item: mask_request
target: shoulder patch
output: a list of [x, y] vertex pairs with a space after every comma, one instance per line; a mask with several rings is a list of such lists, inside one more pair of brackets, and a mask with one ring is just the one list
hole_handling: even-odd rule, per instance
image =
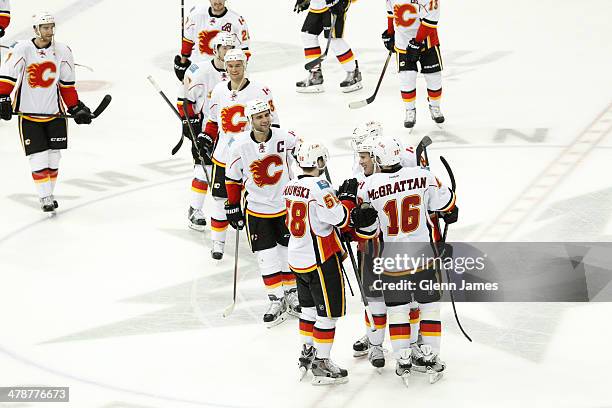
[[330, 188], [330, 184], [325, 180], [321, 180], [317, 182], [317, 184], [322, 190], [328, 188]]
[[189, 71], [193, 73], [200, 68], [198, 66], [196, 63], [192, 63], [189, 68]]

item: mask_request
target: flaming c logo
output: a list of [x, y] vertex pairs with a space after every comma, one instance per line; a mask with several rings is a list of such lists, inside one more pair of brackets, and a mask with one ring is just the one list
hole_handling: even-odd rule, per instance
[[55, 75], [57, 71], [56, 65], [52, 61], [48, 61], [38, 64], [32, 64], [27, 67], [28, 83], [31, 88], [39, 87], [44, 88], [50, 87], [54, 82], [56, 77]]
[[411, 26], [415, 22], [418, 15], [418, 11], [413, 4], [407, 3], [409, 4], [397, 5], [394, 6], [394, 13], [395, 21], [397, 25], [403, 27], [407, 27]]
[[198, 42], [200, 52], [209, 55], [213, 55], [213, 50], [211, 44], [212, 41], [215, 37], [220, 31], [218, 30], [213, 30], [209, 31], [202, 31], [198, 34], [199, 44]]
[[220, 115], [222, 128], [224, 132], [229, 133], [238, 133], [243, 132], [247, 124], [246, 119], [244, 115], [244, 106], [240, 105], [235, 105], [233, 106], [223, 108]]
[[269, 172], [271, 166], [274, 165], [278, 167], [283, 165], [282, 158], [277, 155], [269, 155], [262, 159], [253, 161], [250, 166], [250, 170], [253, 175], [253, 180], [257, 186], [261, 188], [266, 185], [274, 185], [280, 180], [282, 173], [282, 168], [277, 170], [271, 175]]

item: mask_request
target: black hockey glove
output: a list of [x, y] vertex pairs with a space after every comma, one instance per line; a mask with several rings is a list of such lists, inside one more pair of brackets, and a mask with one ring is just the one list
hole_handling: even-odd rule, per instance
[[452, 224], [456, 222], [457, 223], [459, 210], [457, 206], [455, 206], [450, 212], [442, 213], [442, 217], [444, 220], [446, 224]]
[[310, 0], [297, 0], [295, 5], [294, 8], [294, 12], [299, 13], [308, 9], [310, 5]]
[[73, 116], [75, 123], [79, 124], [90, 124], [92, 121], [92, 114], [89, 108], [82, 102], [78, 100], [78, 104], [68, 109], [68, 113]]
[[[345, 12], [345, 11], [350, 0], [339, 0], [334, 4], [334, 0], [327, 0], [327, 3], [329, 7], [330, 7], [330, 11], [332, 14], [339, 15]], [[334, 5], [329, 6], [331, 4], [332, 4]]]
[[0, 27], [0, 38], [2, 38], [4, 36], [5, 32], [5, 30], [4, 29]]
[[388, 30], [384, 30], [382, 34], [382, 39], [385, 47], [388, 51], [395, 52], [395, 39], [394, 34], [396, 33], [389, 33]]
[[[198, 134], [202, 132], [202, 121], [200, 116], [195, 116], [197, 117], [190, 117], [189, 120], [190, 123], [194, 133], [197, 137]], [[182, 128], [183, 134], [183, 135], [191, 140], [192, 139], [190, 131], [187, 123], [187, 119], [183, 119], [182, 122], [183, 130]]]
[[241, 209], [240, 204], [230, 204], [226, 202], [225, 206], [226, 216], [229, 223], [234, 229], [241, 230], [245, 227], [245, 221], [244, 216]]
[[377, 211], [368, 203], [362, 203], [361, 205], [351, 210], [349, 223], [349, 227], [357, 229], [371, 226], [375, 223], [378, 217]]
[[196, 146], [201, 157], [203, 158], [208, 157], [208, 158], [212, 157], [213, 150], [214, 144], [213, 140], [211, 136], [205, 133], [199, 133], [196, 139]]
[[406, 57], [408, 62], [412, 62], [415, 63], [419, 61], [420, 55], [420, 50], [422, 46], [422, 44], [418, 43], [414, 38], [409, 41], [409, 42], [406, 49], [407, 57]]
[[174, 59], [174, 68], [175, 74], [180, 81], [182, 82], [184, 78], [186, 70], [188, 69], [191, 64], [191, 60], [187, 60], [185, 63], [180, 62], [182, 57], [180, 55], [176, 55]]
[[0, 95], [0, 119], [7, 120], [11, 120], [12, 116], [12, 104], [11, 100], [10, 95]]
[[350, 201], [354, 203], [356, 202], [357, 191], [358, 187], [358, 182], [356, 178], [351, 178], [353, 179], [348, 179], [343, 182], [338, 191], [337, 197], [341, 201], [346, 200]]

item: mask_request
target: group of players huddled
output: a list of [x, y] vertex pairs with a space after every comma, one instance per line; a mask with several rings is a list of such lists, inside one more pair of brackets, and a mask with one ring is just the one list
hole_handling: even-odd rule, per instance
[[[354, 178], [344, 181], [336, 191], [324, 176], [329, 156], [323, 144], [311, 142], [281, 127], [270, 87], [249, 79], [249, 32], [244, 18], [226, 7], [225, 0], [210, 0], [210, 6], [195, 6], [186, 19], [181, 51], [174, 59], [175, 73], [179, 80], [177, 109], [183, 116], [183, 134], [192, 139], [194, 167], [188, 216], [190, 228], [201, 231], [207, 227], [203, 206], [210, 183], [213, 200], [210, 214], [211, 258], [222, 260], [228, 225], [239, 231], [245, 228], [251, 250], [255, 254], [270, 303], [262, 319], [269, 328], [282, 323], [291, 315], [299, 317], [299, 332], [303, 343], [299, 361], [301, 379], [311, 370], [314, 384], [346, 383], [348, 373], [329, 359], [337, 321], [346, 311], [343, 263], [352, 241], [357, 243], [360, 274], [368, 305], [365, 335], [353, 344], [354, 356], [368, 356], [372, 365], [380, 370], [386, 363], [382, 346], [387, 323], [398, 375], [407, 383], [412, 369], [429, 374], [431, 382], [439, 380], [446, 365], [440, 360], [440, 291], [404, 291], [399, 297], [374, 288], [373, 260], [381, 255], [382, 243], [433, 242], [440, 238], [439, 216], [448, 224], [457, 221], [454, 191], [442, 185], [421, 163], [413, 146], [405, 146], [396, 138], [384, 136], [381, 123], [369, 122], [353, 131], [355, 158]], [[426, 78], [432, 119], [438, 123], [444, 122], [439, 106], [441, 91], [441, 61], [436, 26], [439, 10], [438, 0], [387, 1], [390, 22], [382, 37], [389, 52], [397, 52], [403, 98], [407, 110], [405, 127], [414, 127], [415, 109], [417, 62]], [[350, 0], [297, 0], [295, 11], [309, 10], [301, 31], [307, 60], [320, 57], [319, 35], [331, 33], [330, 46], [348, 74], [340, 86], [344, 93], [362, 88], [358, 62], [342, 35]], [[310, 70], [308, 78], [295, 84], [298, 92], [321, 92], [323, 80], [320, 63]], [[439, 273], [429, 264], [416, 274], [419, 279], [439, 280]], [[389, 270], [387, 276], [393, 281], [416, 271]], [[293, 175], [296, 166], [302, 174]]]
[[[212, 259], [222, 260], [228, 225], [239, 231], [246, 227], [249, 244], [256, 257], [270, 303], [262, 319], [268, 328], [284, 322], [290, 314], [298, 318], [302, 344], [299, 360], [300, 380], [311, 370], [314, 384], [346, 383], [348, 371], [337, 366], [330, 358], [337, 320], [346, 313], [344, 265], [347, 250], [356, 242], [361, 282], [367, 301], [366, 334], [353, 345], [355, 357], [367, 355], [372, 365], [380, 370], [386, 363], [382, 345], [387, 325], [397, 372], [407, 386], [411, 370], [428, 373], [432, 382], [439, 380], [446, 365], [440, 360], [440, 291], [406, 291], [391, 296], [374, 286], [373, 259], [384, 255], [383, 243], [434, 242], [439, 239], [439, 216], [448, 224], [457, 221], [454, 191], [442, 185], [422, 163], [413, 146], [403, 146], [399, 139], [383, 135], [382, 124], [372, 121], [354, 129], [352, 143], [355, 154], [354, 176], [334, 190], [327, 176], [328, 151], [322, 144], [308, 141], [279, 126], [279, 118], [269, 86], [250, 80], [247, 69], [250, 56], [248, 27], [243, 17], [226, 7], [226, 0], [209, 0], [210, 4], [193, 7], [185, 20], [181, 52], [174, 59], [174, 70], [180, 82], [178, 89], [178, 107], [183, 119], [183, 134], [191, 139], [194, 165], [188, 221], [190, 228], [203, 231], [208, 223], [202, 209], [210, 183], [213, 197], [210, 218]], [[79, 99], [75, 87], [74, 62], [70, 48], [54, 41], [55, 19], [48, 12], [34, 15], [35, 38], [17, 42], [0, 68], [0, 119], [9, 120], [17, 113], [23, 148], [29, 159], [43, 210], [52, 214], [58, 206], [53, 194], [62, 149], [67, 148], [67, 119], [52, 116], [67, 111], [79, 125], [91, 123], [93, 115]], [[436, 28], [439, 11], [439, 0], [387, 0], [389, 23], [382, 37], [389, 52], [397, 52], [402, 98], [406, 105], [405, 127], [414, 127], [417, 62], [426, 78], [432, 119], [438, 123], [445, 121], [439, 109], [442, 65]], [[348, 75], [340, 85], [342, 92], [351, 92], [362, 88], [358, 62], [342, 35], [350, 0], [297, 0], [295, 11], [309, 10], [302, 29], [305, 56], [308, 61], [321, 55], [319, 35], [331, 35], [330, 46]], [[438, 271], [428, 265], [417, 271], [385, 270], [381, 277], [393, 281], [407, 275], [439, 281]], [[296, 86], [298, 92], [322, 92], [323, 77], [320, 63]], [[0, 0], [0, 37], [10, 22], [9, 0]], [[296, 166], [302, 174], [292, 174]]]

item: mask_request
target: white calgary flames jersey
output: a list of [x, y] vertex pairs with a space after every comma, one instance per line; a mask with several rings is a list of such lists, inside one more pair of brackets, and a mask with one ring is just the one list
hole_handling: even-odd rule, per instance
[[344, 227], [348, 223], [349, 217], [348, 212], [337, 198], [330, 184], [321, 177], [305, 176], [298, 176], [298, 178], [290, 181], [285, 187], [283, 196], [285, 200], [287, 209], [286, 222], [291, 235], [288, 247], [288, 262], [292, 270], [297, 273], [303, 273], [315, 270], [317, 266], [324, 262], [335, 254], [342, 251], [340, 240], [334, 228], [335, 226]]
[[358, 198], [371, 204], [377, 211], [379, 215], [380, 228], [385, 242], [430, 242], [430, 230], [427, 224], [431, 222], [427, 211], [449, 211], [455, 206], [455, 194], [447, 187], [442, 185], [438, 180], [429, 170], [418, 167], [404, 167], [395, 172], [376, 173], [366, 178], [362, 186], [358, 190]]
[[294, 132], [276, 128], [271, 128], [271, 134], [268, 140], [264, 142], [257, 142], [252, 135], [252, 132], [245, 132], [236, 137], [229, 150], [229, 157], [226, 169], [226, 183], [232, 183], [243, 184], [246, 190], [246, 213], [257, 216], [265, 215], [270, 216], [283, 215], [286, 211], [283, 190], [285, 186], [289, 181], [292, 175], [290, 167], [292, 162], [291, 158], [296, 144], [297, 138]]
[[54, 114], [65, 111], [62, 101], [69, 107], [76, 105], [78, 100], [75, 88], [75, 70], [72, 52], [69, 47], [61, 43], [53, 42], [48, 48], [38, 48], [32, 40], [24, 40], [16, 43], [11, 47], [7, 60], [0, 68], [0, 94], [9, 94], [14, 91], [13, 98], [16, 110], [22, 112], [32, 112], [50, 114]]
[[204, 118], [208, 118], [209, 114], [210, 104], [209, 104], [212, 92], [216, 85], [222, 82], [227, 82], [229, 78], [225, 70], [216, 68], [212, 60], [206, 62], [192, 63], [185, 74], [184, 81], [184, 85], [179, 85], [179, 100], [186, 99], [190, 101], [196, 114], [200, 113], [204, 114]]
[[272, 117], [272, 123], [278, 126], [279, 122], [278, 115], [274, 106], [270, 89], [266, 86], [253, 82], [251, 82], [247, 79], [245, 84], [240, 91], [230, 90], [231, 82], [224, 82], [217, 84], [213, 90], [210, 102], [210, 116], [209, 121], [216, 123], [218, 128], [218, 137], [212, 159], [217, 164], [225, 167], [230, 144], [239, 133], [251, 131], [251, 127], [244, 113], [247, 102], [256, 99], [261, 99], [269, 104]]
[[[185, 57], [192, 57], [194, 62], [207, 61], [213, 58], [212, 41], [217, 34], [222, 31], [234, 34], [240, 43], [240, 48], [247, 50], [249, 46], [249, 33], [247, 25], [243, 17], [233, 11], [228, 9], [220, 16], [213, 16], [208, 5], [200, 5], [192, 8], [186, 19], [185, 23], [183, 43], [181, 52]], [[196, 52], [192, 54], [192, 50]]]
[[[439, 20], [440, 12], [440, 0], [387, 0], [387, 11], [389, 19], [392, 19], [396, 35], [396, 47], [404, 51], [410, 39], [417, 37], [417, 32], [422, 24], [431, 28], [436, 28]], [[436, 35], [435, 39], [431, 39], [436, 46], [438, 42]]]
[[10, 23], [10, 1], [8, 0], [0, 0], [0, 28], [4, 28], [3, 29], [7, 28]]

